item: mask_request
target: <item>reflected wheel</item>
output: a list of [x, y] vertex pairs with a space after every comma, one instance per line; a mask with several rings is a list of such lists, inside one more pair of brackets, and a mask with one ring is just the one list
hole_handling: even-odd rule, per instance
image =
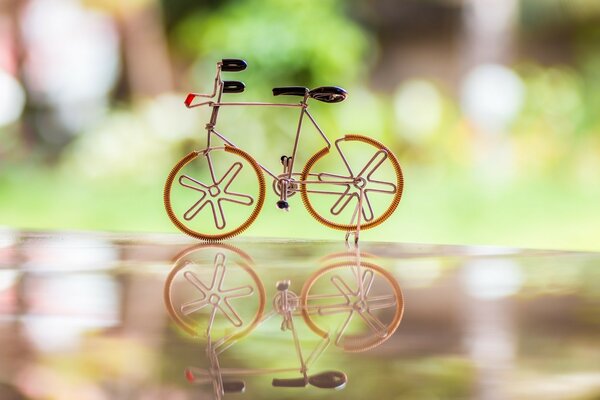
[[163, 297], [166, 308], [173, 322], [189, 335], [198, 336], [210, 334], [212, 340], [227, 336], [229, 340], [241, 338], [253, 330], [263, 316], [266, 300], [266, 294], [263, 283], [253, 268], [253, 260], [245, 253], [233, 246], [225, 244], [199, 244], [185, 250], [177, 256], [164, 284]]
[[349, 260], [335, 262], [315, 272], [306, 282], [301, 293], [301, 307], [304, 320], [311, 330], [323, 338], [331, 337], [336, 345], [349, 352], [359, 352], [371, 349], [381, 344], [391, 337], [401, 323], [404, 309], [404, 300], [399, 284], [387, 270], [371, 262], [362, 261], [358, 263]]

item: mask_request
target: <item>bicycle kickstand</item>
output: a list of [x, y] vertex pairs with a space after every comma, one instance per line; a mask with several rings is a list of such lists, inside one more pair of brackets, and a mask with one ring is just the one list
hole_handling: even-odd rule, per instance
[[357, 222], [355, 230], [347, 232], [345, 238], [347, 244], [351, 235], [354, 235], [354, 244], [358, 246], [361, 225], [362, 215], [362, 205], [364, 197], [364, 191], [361, 187], [360, 191], [358, 204], [356, 209], [352, 217], [350, 224], [351, 226], [355, 219]]

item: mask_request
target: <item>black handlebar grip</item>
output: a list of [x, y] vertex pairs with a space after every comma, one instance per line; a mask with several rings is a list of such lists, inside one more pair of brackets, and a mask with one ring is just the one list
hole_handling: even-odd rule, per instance
[[243, 393], [245, 390], [245, 382], [240, 380], [238, 381], [223, 381], [223, 391], [226, 393]]
[[244, 60], [240, 59], [223, 59], [222, 62], [221, 70], [223, 71], [230, 72], [239, 72], [245, 70], [247, 66], [247, 64]]
[[243, 82], [237, 81], [223, 81], [223, 93], [240, 93], [244, 92], [245, 88], [245, 84]]

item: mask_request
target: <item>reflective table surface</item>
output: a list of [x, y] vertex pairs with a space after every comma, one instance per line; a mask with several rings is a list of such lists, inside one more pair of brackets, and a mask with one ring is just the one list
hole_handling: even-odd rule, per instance
[[220, 244], [200, 244], [177, 234], [169, 235], [50, 232], [34, 233], [0, 230], [0, 399], [331, 399], [600, 399], [600, 254], [488, 247], [381, 243], [362, 243], [358, 249], [343, 242], [241, 239]]

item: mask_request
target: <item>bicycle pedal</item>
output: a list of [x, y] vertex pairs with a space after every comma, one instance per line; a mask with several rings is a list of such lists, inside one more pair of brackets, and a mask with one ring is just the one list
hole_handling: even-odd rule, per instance
[[281, 200], [279, 202], [278, 200], [276, 204], [278, 208], [282, 210], [289, 211], [289, 205], [287, 201]]

